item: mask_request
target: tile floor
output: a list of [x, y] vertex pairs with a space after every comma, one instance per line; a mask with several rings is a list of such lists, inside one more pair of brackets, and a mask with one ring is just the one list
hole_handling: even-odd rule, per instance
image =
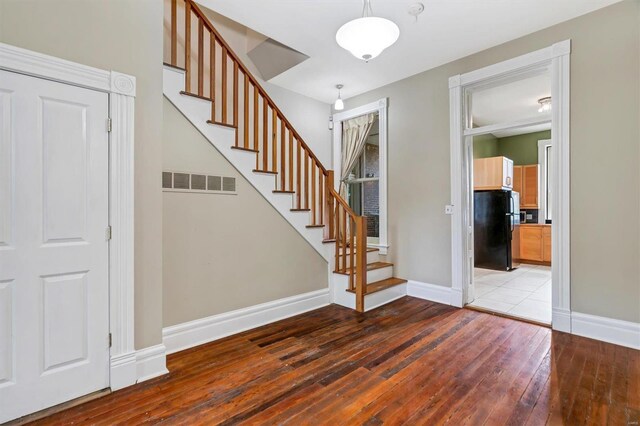
[[551, 267], [544, 266], [521, 264], [520, 268], [507, 272], [475, 268], [474, 277], [476, 298], [470, 305], [501, 313], [506, 313], [510, 315], [551, 325]]

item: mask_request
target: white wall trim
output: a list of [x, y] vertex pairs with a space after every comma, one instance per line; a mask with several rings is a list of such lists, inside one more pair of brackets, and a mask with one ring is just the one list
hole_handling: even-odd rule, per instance
[[0, 43], [0, 69], [28, 75], [108, 93], [109, 97], [109, 114], [112, 121], [112, 131], [109, 136], [110, 152], [109, 165], [109, 219], [114, 233], [109, 245], [110, 329], [113, 344], [110, 355], [111, 388], [115, 390], [136, 383], [137, 379], [134, 342], [134, 222], [134, 206], [133, 201], [134, 179], [134, 105], [136, 90], [136, 77], [112, 71], [106, 71], [43, 54]]
[[537, 141], [538, 153], [539, 177], [539, 195], [540, 207], [538, 217], [538, 223], [543, 224], [546, 222], [547, 201], [547, 195], [548, 191], [546, 177], [547, 173], [546, 150], [547, 146], [553, 146], [552, 140], [547, 139]]
[[283, 319], [325, 306], [331, 303], [329, 289], [323, 289], [236, 310], [164, 328], [163, 333], [163, 342], [169, 354], [216, 340]]
[[137, 383], [139, 383], [169, 373], [166, 367], [166, 349], [163, 343], [139, 350], [136, 353], [136, 365]]
[[572, 333], [578, 335], [627, 347], [640, 350], [640, 323], [636, 323], [603, 317], [575, 312], [571, 313], [571, 327]]
[[407, 283], [407, 295], [410, 296], [435, 302], [450, 305], [457, 306], [452, 299], [453, 293], [451, 288], [417, 281], [409, 280]]
[[336, 179], [333, 181], [337, 192], [339, 189], [340, 181], [342, 134], [342, 127], [341, 123], [346, 120], [371, 113], [378, 113], [379, 127], [379, 166], [380, 170], [379, 189], [379, 210], [380, 214], [379, 233], [379, 244], [373, 245], [380, 250], [380, 254], [386, 255], [388, 247], [387, 211], [388, 185], [388, 98], [382, 98], [376, 101], [355, 108], [337, 113], [333, 115], [333, 162], [332, 167], [336, 174]]
[[462, 294], [459, 307], [468, 301], [472, 277], [471, 265], [467, 258], [473, 244], [469, 237], [471, 225], [469, 215], [473, 208], [469, 206], [468, 191], [472, 191], [466, 178], [470, 160], [465, 149], [465, 132], [472, 128], [472, 123], [466, 112], [470, 106], [469, 98], [472, 91], [482, 87], [499, 84], [539, 72], [549, 71], [551, 75], [553, 104], [552, 113], [552, 138], [555, 149], [555, 158], [552, 174], [555, 190], [552, 194], [553, 198], [552, 256], [552, 305], [554, 313], [553, 329], [571, 332], [571, 321], [562, 320], [564, 313], [570, 312], [570, 166], [569, 154], [570, 146], [570, 40], [566, 40], [543, 49], [464, 74], [451, 77], [449, 81], [450, 95], [451, 202], [453, 206], [452, 223], [452, 289]]

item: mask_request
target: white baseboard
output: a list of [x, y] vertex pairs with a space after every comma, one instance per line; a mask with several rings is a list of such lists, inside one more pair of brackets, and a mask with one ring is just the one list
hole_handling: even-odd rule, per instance
[[137, 380], [136, 352], [129, 352], [129, 353], [112, 356], [110, 362], [110, 388], [113, 390], [117, 390], [135, 384]]
[[435, 302], [449, 305], [453, 305], [452, 296], [452, 288], [417, 281], [409, 280], [407, 284], [407, 295]]
[[136, 361], [137, 383], [138, 383], [169, 373], [166, 367], [166, 349], [163, 343], [136, 351]]
[[574, 334], [619, 345], [640, 350], [640, 323], [637, 323], [573, 312], [571, 314], [571, 332]]
[[552, 326], [553, 330], [569, 333], [571, 333], [571, 311], [566, 309], [556, 308], [552, 308]]
[[270, 323], [325, 306], [331, 303], [329, 288], [315, 291], [253, 306], [176, 325], [163, 328], [163, 342], [169, 354], [235, 334]]

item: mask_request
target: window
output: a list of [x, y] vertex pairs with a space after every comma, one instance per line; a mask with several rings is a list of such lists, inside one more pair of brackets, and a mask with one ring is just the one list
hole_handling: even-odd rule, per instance
[[552, 140], [538, 140], [538, 161], [540, 168], [540, 181], [539, 185], [541, 194], [540, 200], [541, 202], [539, 215], [540, 219], [539, 222], [544, 223], [552, 220], [552, 198], [553, 154]]
[[369, 243], [376, 244], [379, 242], [380, 234], [380, 208], [379, 204], [380, 180], [380, 167], [379, 138], [377, 122], [375, 123], [366, 143], [363, 152], [351, 172], [346, 182], [348, 193], [347, 195], [349, 204], [356, 214], [360, 215], [367, 216], [367, 235]]

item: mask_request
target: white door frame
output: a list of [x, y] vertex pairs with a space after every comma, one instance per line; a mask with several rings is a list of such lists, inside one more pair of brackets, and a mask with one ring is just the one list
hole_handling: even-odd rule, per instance
[[382, 98], [377, 101], [369, 103], [353, 109], [347, 110], [334, 114], [332, 118], [334, 123], [333, 132], [333, 167], [337, 177], [334, 181], [335, 190], [339, 191], [340, 180], [342, 136], [342, 122], [354, 118], [371, 113], [378, 113], [379, 127], [379, 168], [380, 172], [379, 187], [379, 244], [368, 244], [369, 246], [378, 248], [380, 254], [386, 255], [388, 247], [387, 218], [387, 177], [388, 173], [387, 169], [388, 137], [387, 106], [388, 102], [387, 98]]
[[113, 390], [134, 384], [137, 380], [136, 361], [136, 352], [134, 346], [134, 197], [134, 103], [136, 92], [136, 82], [135, 77], [113, 71], [106, 71], [5, 44], [0, 43], [0, 69], [108, 93], [109, 97], [109, 115], [112, 127], [109, 137], [109, 223], [112, 229], [112, 237], [109, 244], [109, 295], [110, 329], [112, 345], [110, 352], [110, 385]]
[[[553, 143], [551, 139], [546, 139], [537, 141], [538, 149], [539, 180], [540, 193], [545, 192], [539, 199], [539, 204], [540, 208], [538, 216], [538, 224], [544, 224], [546, 220], [547, 202], [547, 195], [548, 191], [546, 178], [547, 172], [547, 163], [545, 159], [546, 155], [546, 146], [553, 146]], [[541, 216], [540, 211], [544, 213]]]
[[[570, 281], [570, 67], [571, 40], [565, 40], [543, 49], [467, 73], [449, 78], [450, 98], [451, 195], [452, 212], [452, 304], [461, 307], [465, 305], [472, 272], [466, 257], [474, 242], [469, 240], [470, 230], [468, 193], [470, 189], [465, 181], [465, 174], [468, 170], [469, 160], [465, 154], [465, 138], [471, 133], [482, 132], [482, 128], [464, 132], [473, 125], [465, 114], [469, 101], [469, 93], [480, 86], [497, 85], [520, 78], [524, 75], [550, 71], [552, 83], [552, 138], [555, 149], [555, 160], [552, 172], [555, 189], [553, 194], [552, 261], [552, 325], [555, 330], [571, 332]], [[512, 123], [517, 127], [523, 123]]]

